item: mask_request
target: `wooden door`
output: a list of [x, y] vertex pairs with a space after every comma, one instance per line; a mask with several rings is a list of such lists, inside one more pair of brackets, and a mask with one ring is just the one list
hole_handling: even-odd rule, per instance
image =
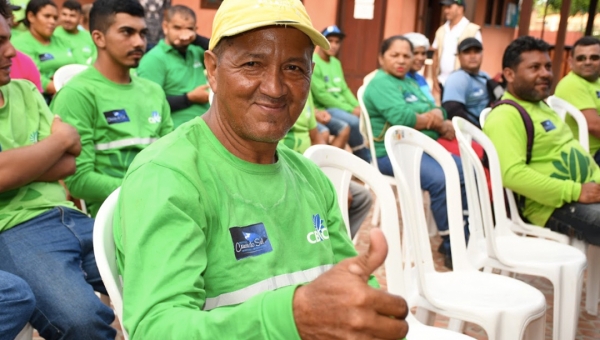
[[380, 45], [383, 39], [383, 34], [385, 23], [385, 11], [388, 0], [374, 0], [374, 16], [372, 20], [356, 19], [354, 17], [355, 0], [339, 0], [339, 6], [338, 21], [340, 29], [347, 35], [343, 42], [338, 57], [340, 58], [348, 85], [355, 94], [363, 82], [363, 78], [369, 73], [378, 67], [378, 54]]

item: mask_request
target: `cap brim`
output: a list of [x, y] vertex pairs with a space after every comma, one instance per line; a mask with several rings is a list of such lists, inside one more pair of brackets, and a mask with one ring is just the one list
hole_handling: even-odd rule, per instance
[[[249, 24], [238, 26], [222, 33], [220, 37], [228, 37], [233, 36], [258, 28], [270, 26], [291, 26], [305, 33], [311, 40], [315, 46], [319, 46], [325, 50], [329, 50], [330, 46], [328, 41], [319, 31], [295, 21], [265, 21], [263, 22], [254, 22]], [[211, 50], [217, 45], [219, 41], [213, 42], [211, 38], [211, 46], [209, 46]]]
[[473, 44], [474, 45], [470, 45], [466, 46], [459, 50], [459, 53], [461, 53], [467, 50], [472, 48], [476, 48], [482, 50], [483, 50], [483, 47], [479, 45]]
[[343, 39], [347, 36], [343, 33], [330, 33], [324, 36], [326, 37], [326, 38], [330, 36], [336, 36], [340, 38], [341, 39]]

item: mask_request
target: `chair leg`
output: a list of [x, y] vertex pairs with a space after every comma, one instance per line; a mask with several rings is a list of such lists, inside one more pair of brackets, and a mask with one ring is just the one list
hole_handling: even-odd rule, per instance
[[527, 326], [524, 333], [523, 340], [544, 340], [545, 338], [546, 319], [545, 314], [540, 317], [530, 322]]
[[434, 325], [436, 316], [435, 313], [421, 307], [418, 307], [415, 316], [415, 318], [425, 325], [432, 326]]
[[447, 329], [451, 330], [452, 331], [460, 333], [464, 333], [465, 323], [463, 320], [455, 319], [450, 319], [448, 325]]
[[575, 339], [580, 311], [580, 307], [583, 279], [583, 269], [579, 273], [568, 267], [563, 269], [559, 282], [552, 282], [554, 287], [553, 336], [553, 340], [564, 339]]
[[595, 316], [598, 315], [598, 307], [600, 292], [600, 247], [592, 245], [589, 245], [587, 251], [587, 256], [588, 264], [587, 269], [586, 292], [586, 309], [587, 313]]

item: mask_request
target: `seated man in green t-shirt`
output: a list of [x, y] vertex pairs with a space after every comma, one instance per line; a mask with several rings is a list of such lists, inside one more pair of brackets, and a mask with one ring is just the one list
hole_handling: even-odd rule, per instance
[[[113, 311], [99, 300], [93, 291], [106, 292], [95, 262], [92, 238], [93, 220], [75, 208], [72, 202], [67, 200], [65, 191], [58, 180], [75, 172], [75, 158], [81, 151], [80, 137], [75, 129], [50, 112], [42, 96], [34, 84], [26, 80], [10, 80], [10, 59], [16, 55], [10, 40], [10, 30], [6, 20], [8, 16], [7, 3], [1, 0], [0, 5], [0, 273], [7, 272], [22, 278], [30, 288], [34, 295], [27, 298], [35, 307], [31, 315], [31, 308], [13, 307], [12, 321], [20, 320], [22, 316], [17, 313], [29, 313], [25, 317], [44, 339], [115, 339], [116, 331], [110, 326], [114, 319]], [[1, 316], [0, 339], [14, 338], [14, 331], [6, 329], [6, 320]], [[2, 295], [8, 291], [0, 289], [0, 310], [13, 296]], [[26, 287], [20, 287], [19, 291], [27, 294]]]
[[138, 66], [144, 52], [146, 28], [143, 8], [136, 0], [120, 1], [95, 1], [90, 14], [90, 26], [93, 38], [98, 50], [98, 56], [94, 65], [71, 79], [54, 98], [51, 104], [53, 112], [60, 115], [62, 119], [75, 127], [81, 136], [82, 146], [82, 153], [77, 159], [77, 170], [75, 174], [66, 178], [65, 183], [73, 196], [85, 200], [89, 211], [94, 217], [102, 203], [110, 193], [120, 186], [126, 171], [136, 155], [147, 146], [173, 130], [169, 107], [162, 89], [152, 81], [130, 75], [130, 69]]
[[196, 17], [194, 11], [188, 7], [181, 5], [176, 5], [169, 8], [165, 13], [163, 27], [165, 38], [160, 40], [156, 46], [143, 57], [137, 70], [139, 76], [153, 81], [163, 88], [171, 109], [171, 114], [175, 127], [203, 114], [209, 107], [208, 85], [205, 74], [204, 61], [204, 49], [193, 44], [196, 34]]
[[[557, 85], [555, 93], [556, 96], [565, 100], [570, 103], [582, 112], [586, 119], [588, 125], [589, 137], [589, 151], [594, 157], [596, 163], [600, 164], [600, 70], [600, 39], [590, 36], [585, 36], [576, 41], [574, 45], [569, 59], [571, 70]], [[577, 124], [571, 116], [567, 115], [566, 122], [571, 128], [575, 137], [580, 133]]]
[[600, 170], [592, 158], [574, 137], [568, 126], [542, 101], [550, 95], [552, 80], [551, 62], [548, 52], [549, 46], [546, 42], [532, 37], [524, 36], [513, 41], [505, 50], [502, 61], [503, 76], [507, 83], [507, 90], [502, 99], [512, 100], [523, 108], [531, 119], [533, 127], [533, 142], [529, 160], [527, 146], [528, 134], [523, 119], [516, 106], [507, 104], [494, 107], [485, 123], [483, 130], [493, 142], [497, 150], [502, 172], [503, 185], [516, 193], [525, 197], [522, 215], [534, 224], [562, 233], [580, 238], [593, 245], [600, 245]]
[[58, 37], [67, 41], [70, 43], [77, 63], [91, 65], [96, 57], [96, 48], [89, 32], [83, 29], [80, 29], [79, 24], [83, 15], [82, 10], [82, 6], [77, 0], [66, 0], [63, 4], [59, 14], [59, 21], [60, 25], [56, 28], [53, 34]]

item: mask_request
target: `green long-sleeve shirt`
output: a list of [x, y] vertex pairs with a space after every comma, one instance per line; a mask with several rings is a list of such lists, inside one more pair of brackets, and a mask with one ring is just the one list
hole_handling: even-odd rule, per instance
[[168, 104], [163, 91], [153, 82], [133, 76], [129, 84], [119, 84], [111, 82], [92, 66], [73, 78], [57, 93], [51, 104], [51, 110], [77, 129], [81, 137], [82, 150], [76, 161], [77, 169], [75, 174], [66, 178], [65, 183], [73, 196], [85, 200], [90, 213], [94, 217], [102, 203], [119, 185], [134, 157], [144, 148], [162, 136], [172, 131], [173, 127]]
[[529, 114], [534, 126], [534, 138], [530, 163], [526, 165], [527, 135], [524, 123], [517, 109], [509, 105], [502, 105], [493, 109], [486, 120], [483, 130], [492, 141], [497, 150], [501, 167], [503, 185], [517, 193], [526, 197], [523, 215], [535, 225], [544, 226], [554, 210], [567, 203], [577, 201], [581, 193], [581, 184], [592, 181], [600, 183], [600, 170], [591, 157], [574, 137], [569, 127], [544, 102], [528, 102], [517, 99], [508, 92], [502, 98], [517, 101]]
[[52, 79], [57, 69], [65, 65], [78, 63], [70, 43], [65, 40], [55, 36], [52, 37], [49, 44], [45, 45], [36, 40], [29, 31], [20, 34], [11, 41], [16, 49], [26, 54], [31, 57], [40, 72], [42, 87], [45, 90]]
[[345, 228], [333, 186], [315, 164], [283, 145], [277, 147], [277, 163], [264, 165], [246, 162], [232, 155], [218, 140], [202, 119], [197, 119], [177, 129], [140, 153], [131, 166], [123, 182], [114, 222], [118, 262], [124, 285], [124, 326], [133, 340], [142, 339], [299, 339], [293, 316], [292, 301], [296, 287], [312, 280], [338, 262], [356, 254]]
[[[428, 112], [435, 108], [439, 108], [445, 115], [445, 111], [441, 108], [434, 105], [424, 94], [417, 83], [412, 79], [408, 77], [401, 79], [386, 73], [383, 70], [379, 69], [365, 90], [363, 99], [370, 118], [377, 157], [382, 157], [387, 154], [385, 149], [384, 140], [385, 133], [390, 126], [399, 125], [414, 128], [417, 121], [417, 115]], [[431, 130], [421, 130], [421, 132], [436, 140], [439, 136], [438, 132]]]
[[313, 60], [315, 64], [311, 82], [311, 92], [313, 96], [316, 107], [320, 109], [338, 108], [350, 113], [358, 106], [358, 101], [349, 88], [346, 83], [340, 61], [334, 57], [330, 57], [329, 62], [324, 61], [316, 52], [313, 56]]

